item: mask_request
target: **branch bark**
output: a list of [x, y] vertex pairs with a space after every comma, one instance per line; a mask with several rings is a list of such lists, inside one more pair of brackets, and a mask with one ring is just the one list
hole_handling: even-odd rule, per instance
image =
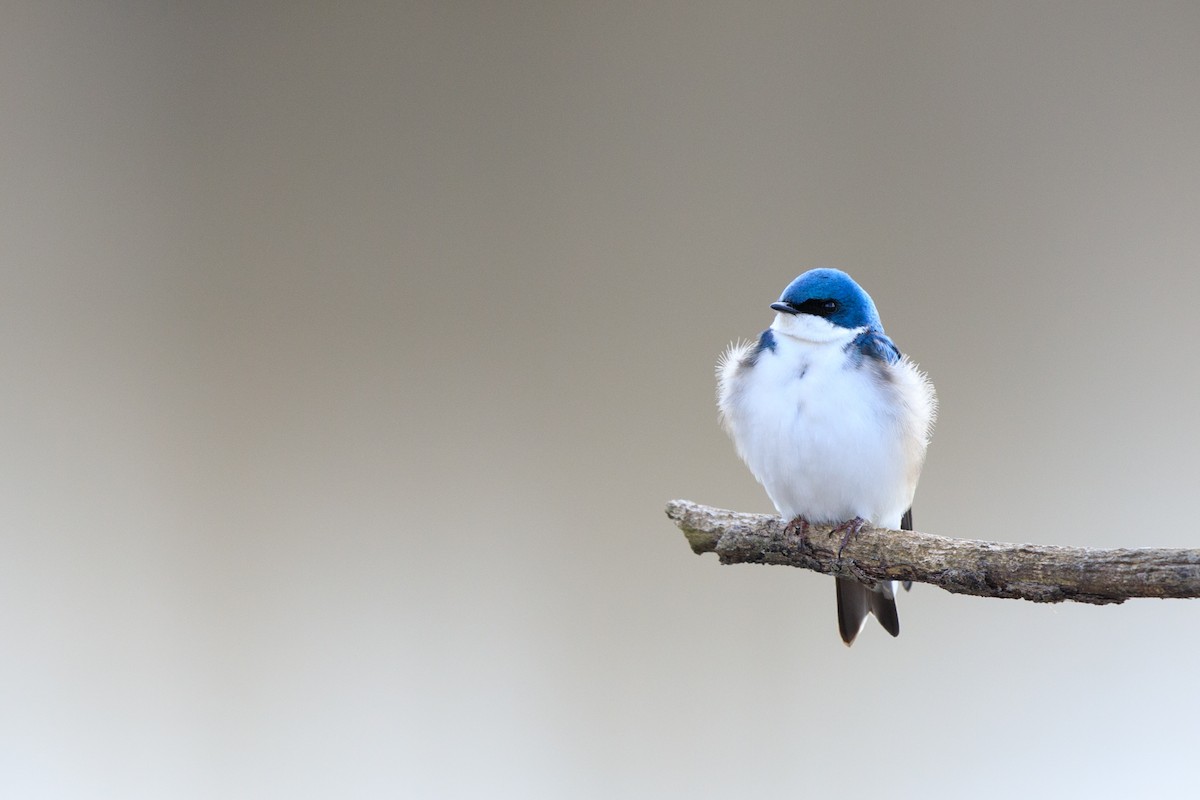
[[949, 538], [925, 533], [865, 527], [847, 543], [839, 559], [837, 552], [842, 536], [826, 526], [810, 526], [804, 540], [786, 533], [786, 521], [774, 516], [727, 511], [677, 499], [667, 505], [666, 514], [682, 529], [695, 553], [716, 552], [722, 564], [751, 563], [789, 565], [832, 575], [851, 576], [869, 584], [884, 580], [908, 580], [936, 585], [950, 592], [988, 597], [1017, 598], [1046, 603], [1072, 601], [1099, 604], [1119, 603], [1134, 597], [1182, 598], [1200, 597], [1200, 549], [1098, 549], [1003, 543]]

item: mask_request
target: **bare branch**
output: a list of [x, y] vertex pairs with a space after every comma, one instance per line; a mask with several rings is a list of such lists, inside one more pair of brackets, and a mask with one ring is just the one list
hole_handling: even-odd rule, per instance
[[810, 526], [805, 540], [786, 532], [786, 523], [778, 517], [735, 512], [678, 500], [668, 503], [667, 515], [682, 529], [695, 553], [717, 552], [722, 564], [749, 563], [789, 565], [835, 575], [852, 576], [868, 584], [882, 580], [907, 580], [932, 584], [954, 593], [1045, 602], [1073, 601], [1097, 604], [1119, 603], [1133, 597], [1200, 597], [1200, 549], [1093, 549], [955, 539], [913, 531], [900, 531], [865, 527], [846, 544], [839, 561], [837, 550], [842, 537], [825, 526]]

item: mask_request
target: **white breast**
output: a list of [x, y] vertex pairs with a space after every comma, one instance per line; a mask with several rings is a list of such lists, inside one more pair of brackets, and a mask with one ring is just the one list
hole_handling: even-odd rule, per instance
[[865, 357], [856, 364], [847, 356], [846, 345], [861, 331], [841, 329], [819, 320], [821, 335], [801, 338], [777, 328], [774, 350], [763, 350], [753, 358], [754, 344], [731, 348], [720, 364], [719, 403], [723, 422], [742, 457], [785, 519], [801, 515], [812, 522], [839, 523], [857, 516], [878, 525], [898, 528], [902, 514], [911, 506], [936, 408], [931, 384], [907, 359], [890, 365]]

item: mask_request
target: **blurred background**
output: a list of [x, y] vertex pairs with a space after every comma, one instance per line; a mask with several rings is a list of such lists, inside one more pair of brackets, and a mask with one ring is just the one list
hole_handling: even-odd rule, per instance
[[902, 636], [894, 640], [872, 623], [850, 650], [837, 637], [832, 580], [796, 570], [719, 564], [693, 555], [662, 509], [674, 497], [753, 512], [772, 509], [716, 423], [713, 365], [726, 344], [770, 323], [769, 304], [798, 272], [820, 265], [846, 268], [873, 294], [889, 333], [934, 379], [943, 407], [914, 509], [918, 529], [948, 536], [1093, 546], [1200, 546], [1188, 515], [1196, 496], [1200, 388], [1191, 360], [1200, 277], [1200, 5], [1093, 3], [8, 3], [0, 27], [0, 631], [0, 793], [7, 797], [322, 797], [505, 798], [1149, 795], [1194, 786], [1200, 602], [1145, 600], [1107, 608], [956, 597], [920, 584], [901, 599]]

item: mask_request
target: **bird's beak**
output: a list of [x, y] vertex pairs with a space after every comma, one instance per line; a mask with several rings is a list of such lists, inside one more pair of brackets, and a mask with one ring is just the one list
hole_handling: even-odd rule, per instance
[[791, 314], [795, 314], [799, 313], [797, 309], [789, 304], [781, 301], [771, 304], [771, 308], [781, 313]]

